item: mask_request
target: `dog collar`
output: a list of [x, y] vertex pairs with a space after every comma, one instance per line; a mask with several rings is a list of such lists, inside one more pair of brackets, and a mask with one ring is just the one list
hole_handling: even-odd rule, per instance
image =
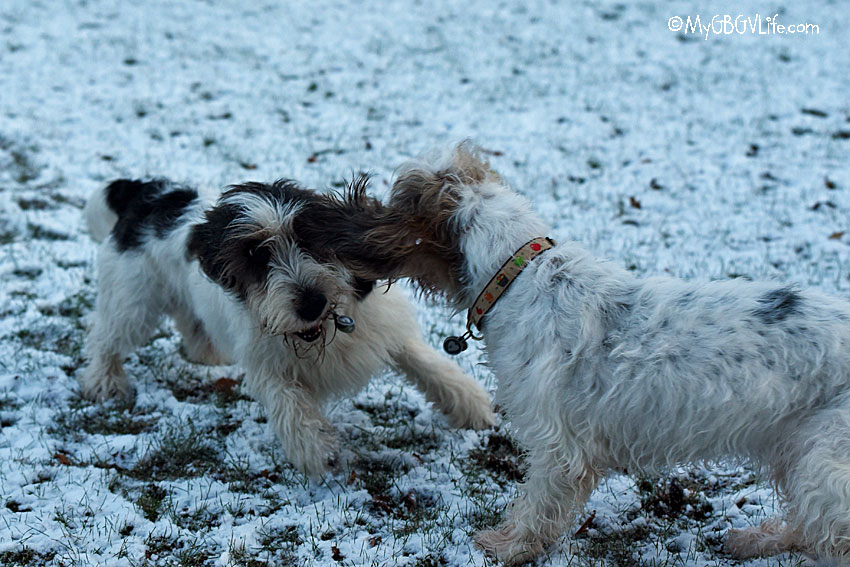
[[510, 259], [505, 262], [493, 278], [491, 278], [467, 313], [466, 332], [459, 337], [453, 336], [447, 337], [443, 346], [446, 352], [453, 355], [458, 354], [467, 348], [466, 338], [481, 340], [484, 336], [476, 336], [472, 330], [473, 326], [481, 332], [481, 320], [493, 306], [519, 274], [523, 271], [530, 261], [556, 244], [553, 240], [547, 237], [538, 237], [528, 242], [513, 254]]

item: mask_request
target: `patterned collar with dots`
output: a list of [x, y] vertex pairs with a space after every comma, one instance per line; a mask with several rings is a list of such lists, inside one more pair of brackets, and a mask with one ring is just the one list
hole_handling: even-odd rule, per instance
[[491, 279], [477, 298], [472, 308], [468, 311], [467, 320], [467, 329], [471, 335], [473, 325], [481, 331], [481, 320], [515, 279], [523, 270], [530, 261], [543, 252], [555, 246], [555, 242], [547, 237], [538, 237], [526, 243], [505, 262], [495, 276]]

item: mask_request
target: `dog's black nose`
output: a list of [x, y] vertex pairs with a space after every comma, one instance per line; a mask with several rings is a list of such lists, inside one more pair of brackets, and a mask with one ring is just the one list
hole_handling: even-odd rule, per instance
[[328, 302], [326, 297], [320, 292], [313, 290], [306, 290], [301, 295], [298, 306], [296, 310], [297, 314], [304, 320], [309, 321], [313, 321], [319, 318], [323, 313]]

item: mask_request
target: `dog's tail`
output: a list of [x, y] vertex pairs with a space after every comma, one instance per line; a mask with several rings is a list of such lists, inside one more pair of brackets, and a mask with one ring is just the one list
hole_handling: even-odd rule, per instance
[[95, 190], [87, 201], [84, 212], [89, 234], [94, 241], [101, 242], [109, 235], [119, 218], [139, 196], [143, 191], [144, 182], [137, 180], [119, 179], [112, 182], [106, 187]]

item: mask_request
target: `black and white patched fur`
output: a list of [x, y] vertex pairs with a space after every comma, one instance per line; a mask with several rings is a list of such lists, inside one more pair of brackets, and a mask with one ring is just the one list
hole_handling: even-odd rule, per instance
[[[542, 552], [574, 523], [593, 490], [608, 471], [657, 472], [678, 464], [728, 458], [743, 459], [760, 468], [778, 489], [786, 514], [752, 529], [730, 531], [726, 546], [732, 555], [740, 558], [798, 549], [834, 564], [850, 565], [850, 302], [790, 285], [740, 280], [697, 283], [666, 277], [639, 278], [614, 263], [596, 258], [577, 242], [565, 241], [531, 261], [484, 318], [482, 331], [490, 365], [498, 381], [495, 403], [504, 409], [520, 442], [527, 451], [528, 472], [504, 526], [477, 534], [476, 541], [488, 553], [508, 563], [522, 562]], [[358, 260], [368, 277], [406, 276], [415, 278], [424, 290], [446, 295], [459, 310], [466, 310], [501, 265], [530, 239], [549, 235], [549, 229], [524, 198], [484, 161], [476, 148], [465, 144], [411, 161], [401, 166], [388, 203], [362, 249], [372, 255]]]
[[[200, 196], [197, 191], [165, 180], [141, 181], [121, 179], [92, 195], [85, 210], [91, 238], [102, 242], [98, 260], [98, 298], [86, 346], [88, 363], [80, 379], [82, 394], [92, 400], [133, 397], [133, 389], [123, 370], [124, 356], [147, 341], [164, 313], [172, 317], [183, 338], [187, 358], [207, 364], [239, 364], [245, 371], [245, 386], [263, 405], [292, 465], [308, 474], [318, 476], [336, 463], [339, 448], [334, 429], [322, 412], [322, 403], [332, 396], [352, 393], [364, 387], [371, 377], [390, 367], [407, 376], [457, 427], [486, 428], [495, 422], [485, 390], [453, 363], [424, 343], [411, 306], [401, 290], [351, 276], [337, 250], [350, 249], [380, 204], [365, 195], [365, 179], [356, 181], [343, 196], [310, 192], [287, 180], [270, 184], [249, 183], [231, 188], [217, 199]], [[353, 334], [334, 333], [334, 313], [350, 316], [357, 322]]]

